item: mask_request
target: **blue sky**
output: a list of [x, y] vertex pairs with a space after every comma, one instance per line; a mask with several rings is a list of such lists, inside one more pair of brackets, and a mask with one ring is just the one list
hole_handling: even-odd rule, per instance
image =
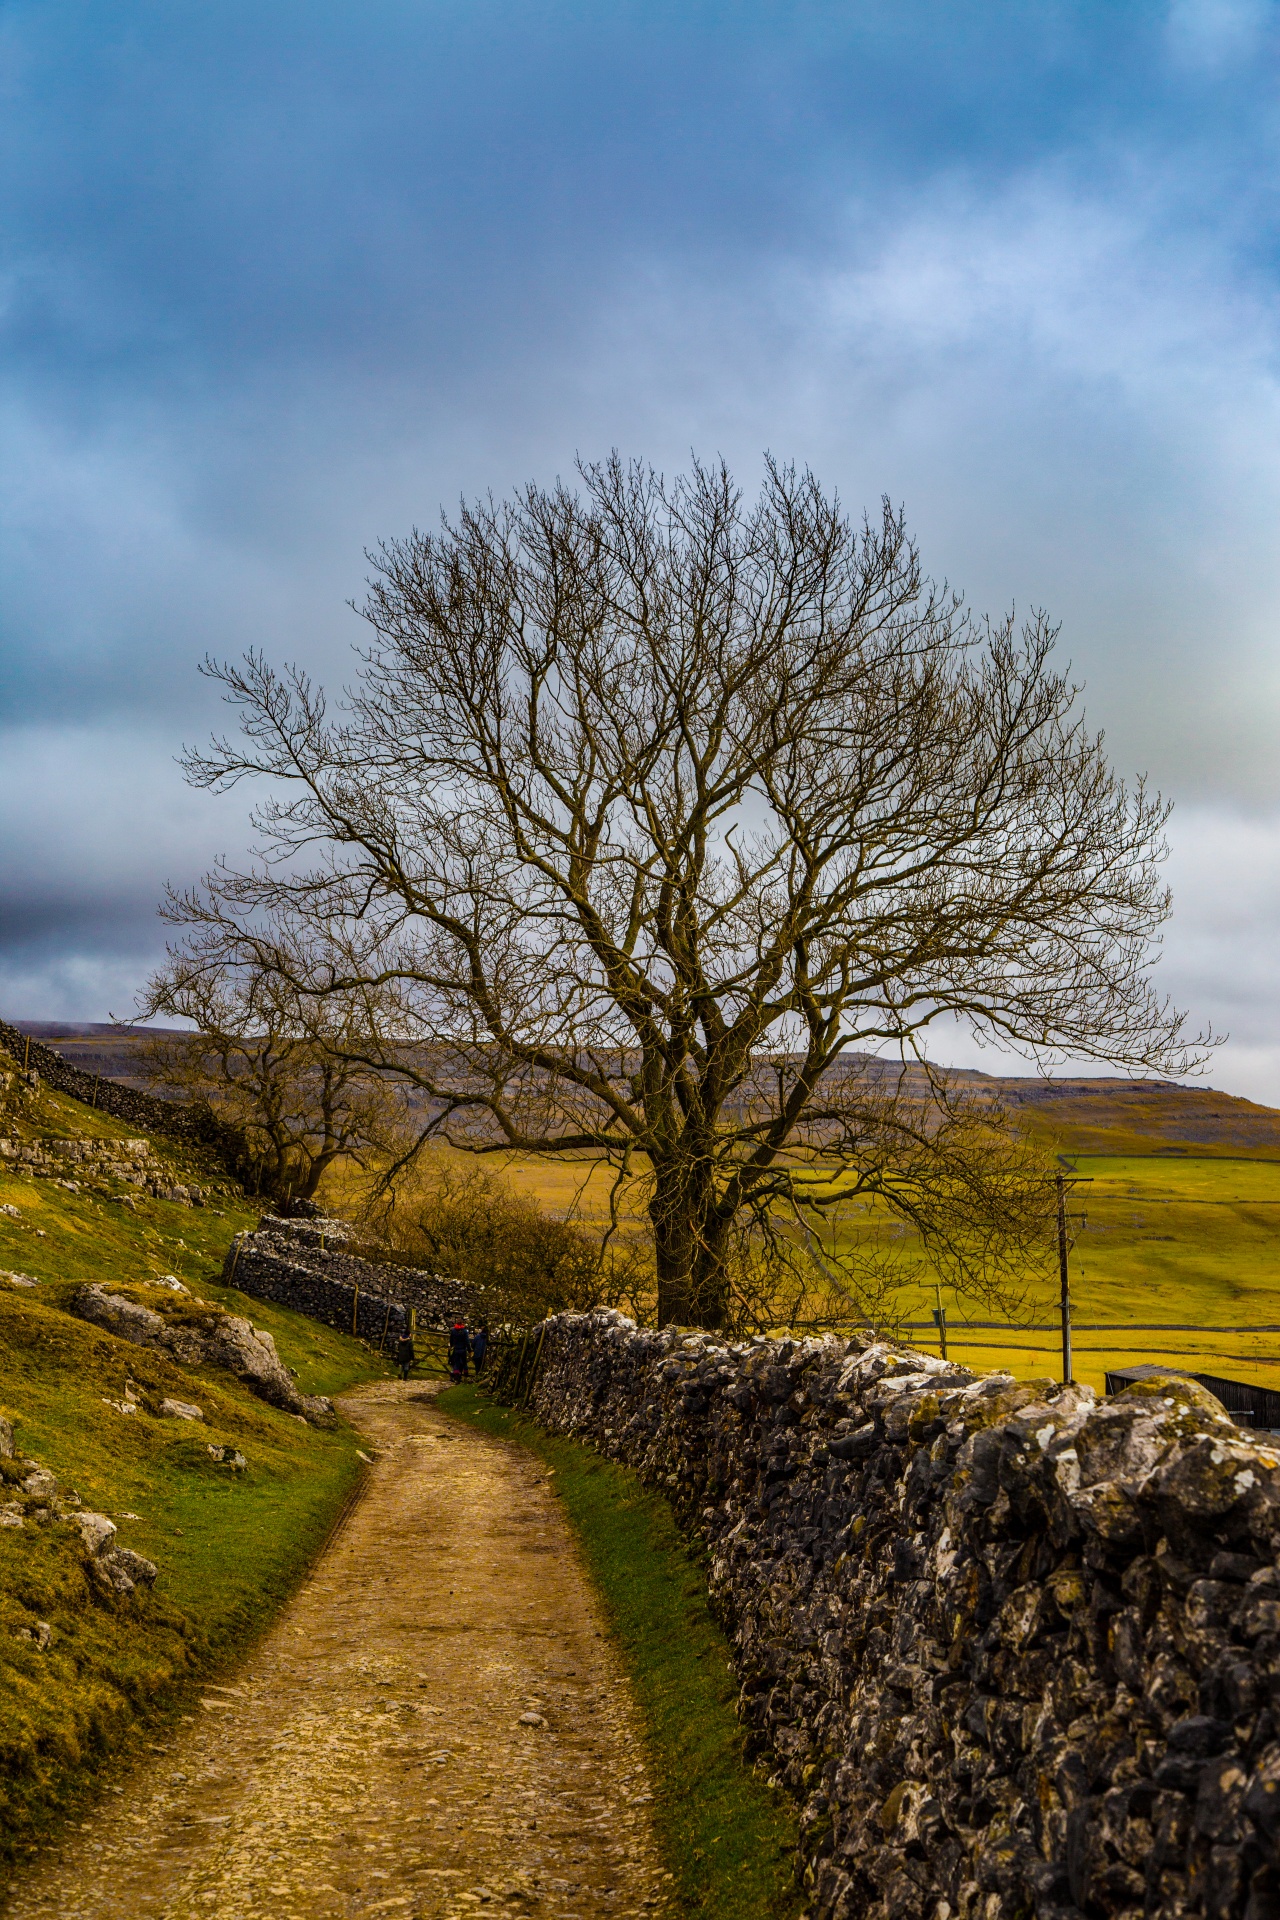
[[339, 682], [347, 672], [367, 547], [472, 492], [550, 478], [614, 445], [668, 468], [721, 452], [753, 487], [764, 449], [810, 464], [851, 503], [901, 500], [929, 565], [982, 609], [1047, 604], [1122, 770], [1148, 770], [1176, 803], [1172, 867], [1178, 903], [1162, 969], [1171, 992], [1233, 1035], [1213, 1082], [1280, 1103], [1280, 690], [1275, 639], [1280, 566], [1280, 315], [1277, 311], [1277, 6], [1256, 0], [1175, 0], [1175, 4], [559, 5], [83, 4], [0, 5], [0, 506], [0, 1009], [11, 1016], [100, 1018], [127, 1009], [163, 939], [153, 911], [161, 886], [245, 845], [243, 802], [186, 792], [172, 758], [218, 717], [195, 662], [257, 643]]

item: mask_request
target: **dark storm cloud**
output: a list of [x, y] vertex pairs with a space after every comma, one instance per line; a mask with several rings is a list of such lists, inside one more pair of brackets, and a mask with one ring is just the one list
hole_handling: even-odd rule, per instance
[[0, 27], [0, 112], [3, 659], [0, 663], [0, 1002], [14, 1012], [93, 1016], [142, 973], [160, 938], [150, 908], [165, 877], [191, 880], [214, 851], [243, 845], [244, 821], [181, 789], [170, 756], [217, 718], [194, 662], [257, 642], [339, 681], [347, 675], [365, 548], [467, 493], [551, 476], [615, 443], [667, 465], [722, 449], [754, 486], [762, 448], [810, 462], [857, 507], [885, 490], [905, 502], [929, 563], [986, 605], [1049, 603], [1122, 767], [1149, 767], [1186, 807], [1170, 982], [1230, 1008], [1244, 1074], [1280, 1072], [1267, 900], [1255, 891], [1232, 924], [1235, 989], [1222, 993], [1225, 923], [1212, 875], [1277, 851], [1274, 513], [1279, 506], [1272, 8], [1242, 0], [1180, 0], [1172, 6], [865, 6], [149, 5], [126, 4], [10, 6]]

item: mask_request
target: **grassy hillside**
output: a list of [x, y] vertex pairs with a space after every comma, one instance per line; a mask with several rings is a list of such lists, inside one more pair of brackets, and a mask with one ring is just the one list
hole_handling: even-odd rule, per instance
[[1185, 1154], [1211, 1158], [1243, 1155], [1280, 1160], [1280, 1111], [1207, 1088], [1182, 1086], [1171, 1083], [1100, 1078], [1050, 1081], [1011, 1079], [994, 1082], [1004, 1099], [1032, 1133], [1057, 1150], [1082, 1153]]
[[[5, 1462], [0, 1501], [15, 1496], [23, 1455], [51, 1470], [88, 1507], [115, 1519], [118, 1544], [143, 1554], [160, 1568], [154, 1590], [106, 1596], [88, 1579], [75, 1530], [61, 1523], [0, 1528], [0, 1869], [34, 1844], [56, 1814], [85, 1793], [106, 1758], [144, 1735], [148, 1719], [178, 1707], [183, 1686], [233, 1656], [271, 1617], [321, 1544], [362, 1468], [350, 1430], [320, 1431], [262, 1403], [225, 1371], [181, 1366], [75, 1318], [65, 1309], [75, 1287], [91, 1279], [142, 1291], [157, 1275], [176, 1275], [196, 1294], [242, 1313], [269, 1332], [304, 1393], [333, 1393], [384, 1368], [364, 1347], [320, 1325], [222, 1288], [217, 1278], [231, 1235], [252, 1217], [216, 1167], [158, 1140], [153, 1148], [174, 1181], [210, 1188], [208, 1206], [194, 1208], [152, 1198], [131, 1185], [74, 1170], [79, 1190], [0, 1164], [0, 1268], [37, 1282], [26, 1287], [0, 1274], [0, 1411], [13, 1424], [16, 1459]], [[136, 1139], [136, 1131], [60, 1096], [27, 1094], [10, 1081], [0, 1116], [0, 1138]], [[158, 1416], [163, 1396], [196, 1403], [207, 1416], [202, 1424]], [[210, 1457], [209, 1446], [233, 1445], [249, 1463], [241, 1473]], [[126, 1379], [133, 1382], [145, 1410], [121, 1414]], [[52, 1630], [47, 1650], [37, 1644], [41, 1621]]]

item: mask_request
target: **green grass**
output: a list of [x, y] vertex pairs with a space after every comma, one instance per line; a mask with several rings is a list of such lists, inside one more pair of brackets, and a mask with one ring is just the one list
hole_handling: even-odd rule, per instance
[[458, 1387], [440, 1396], [440, 1408], [482, 1430], [527, 1448], [556, 1471], [555, 1484], [607, 1611], [645, 1729], [655, 1787], [654, 1817], [657, 1836], [674, 1879], [675, 1910], [705, 1915], [707, 1920], [785, 1920], [804, 1908], [792, 1865], [797, 1840], [794, 1808], [745, 1764], [734, 1705], [738, 1691], [726, 1642], [709, 1609], [704, 1567], [679, 1532], [667, 1501], [645, 1489], [634, 1475], [574, 1441], [551, 1435], [517, 1413], [491, 1404], [473, 1387]]
[[[1075, 1377], [1102, 1390], [1107, 1368], [1150, 1362], [1280, 1388], [1280, 1334], [1239, 1334], [1234, 1327], [1280, 1324], [1280, 1161], [1198, 1154], [1082, 1154], [1067, 1156], [1080, 1179], [1068, 1201], [1074, 1242], [1070, 1255]], [[988, 1329], [966, 1336], [952, 1311], [951, 1356], [979, 1369], [1005, 1366], [1024, 1379], [1060, 1372], [1057, 1274], [1053, 1270], [1034, 1283], [1025, 1319], [1043, 1321], [1043, 1330], [1007, 1335]], [[1213, 1333], [1145, 1331], [1153, 1323], [1172, 1328], [1181, 1323], [1220, 1330]], [[924, 1350], [936, 1351], [935, 1336], [918, 1331], [908, 1337]], [[907, 1317], [921, 1320], [934, 1302], [922, 1294]], [[1008, 1316], [972, 1307], [974, 1319], [1002, 1319]], [[1121, 1331], [1089, 1332], [1090, 1321]]]
[[[164, 1715], [180, 1710], [186, 1688], [241, 1654], [277, 1613], [322, 1544], [362, 1469], [353, 1432], [314, 1429], [261, 1402], [224, 1371], [181, 1366], [69, 1315], [65, 1307], [76, 1286], [97, 1279], [125, 1289], [165, 1272], [179, 1275], [196, 1294], [242, 1313], [271, 1334], [304, 1393], [330, 1393], [389, 1371], [387, 1363], [341, 1333], [221, 1286], [220, 1271], [233, 1231], [257, 1218], [241, 1197], [225, 1193], [201, 1210], [159, 1201], [121, 1185], [74, 1194], [46, 1179], [24, 1178], [0, 1167], [0, 1202], [17, 1208], [18, 1219], [0, 1213], [0, 1267], [36, 1277], [37, 1289], [0, 1287], [0, 1411], [13, 1422], [16, 1452], [52, 1469], [85, 1503], [117, 1520], [119, 1542], [149, 1557], [160, 1569], [154, 1592], [104, 1599], [86, 1578], [77, 1540], [66, 1527], [0, 1529], [0, 1876], [94, 1788], [95, 1779]], [[0, 1132], [76, 1133], [137, 1133], [72, 1102], [44, 1094], [0, 1118]], [[129, 1376], [154, 1407], [165, 1395], [199, 1404], [204, 1424], [115, 1411]], [[208, 1183], [218, 1172], [157, 1139], [177, 1178]], [[239, 1475], [210, 1458], [208, 1444], [232, 1443], [248, 1458]], [[47, 1653], [18, 1636], [42, 1619], [54, 1629]]]

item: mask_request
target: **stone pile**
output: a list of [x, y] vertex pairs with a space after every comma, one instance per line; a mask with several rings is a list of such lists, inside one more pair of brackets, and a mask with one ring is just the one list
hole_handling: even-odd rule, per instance
[[222, 1282], [255, 1297], [291, 1308], [347, 1333], [355, 1333], [373, 1345], [389, 1347], [415, 1316], [419, 1327], [439, 1329], [471, 1317], [473, 1305], [469, 1291], [456, 1282], [428, 1272], [366, 1259], [346, 1250], [355, 1233], [346, 1222], [317, 1214], [303, 1219], [265, 1215], [254, 1232], [237, 1235], [224, 1263]]
[[550, 1427], [582, 1437], [668, 1494], [685, 1529], [706, 1544], [713, 1598], [734, 1645], [749, 1745], [801, 1802], [801, 1866], [817, 1920], [1079, 1920], [1079, 1916], [1273, 1920], [1280, 1898], [1280, 1452], [1241, 1433], [1202, 1387], [1167, 1375], [1101, 1404], [1087, 1390], [973, 1374], [868, 1339], [727, 1342], [676, 1330], [649, 1332], [606, 1311], [549, 1319], [535, 1342], [510, 1352], [493, 1385]]
[[193, 1208], [205, 1205], [205, 1193], [199, 1186], [176, 1181], [145, 1139], [106, 1140], [93, 1138], [44, 1138], [38, 1139], [0, 1138], [0, 1159], [10, 1171], [58, 1180], [76, 1192], [81, 1178], [93, 1181], [115, 1180], [138, 1188], [157, 1198]]
[[333, 1426], [337, 1419], [330, 1399], [300, 1394], [277, 1353], [272, 1336], [244, 1319], [189, 1295], [179, 1282], [157, 1284], [153, 1307], [96, 1283], [80, 1287], [70, 1300], [70, 1312], [136, 1345], [160, 1351], [185, 1366], [208, 1364], [228, 1369], [260, 1398], [315, 1425]]
[[[158, 1570], [154, 1563], [132, 1550], [115, 1545], [117, 1528], [108, 1516], [84, 1508], [75, 1490], [62, 1488], [56, 1476], [32, 1458], [15, 1463], [19, 1470], [16, 1476], [5, 1474], [0, 1512], [0, 1528], [65, 1524], [77, 1530], [83, 1550], [86, 1573], [94, 1585], [106, 1592], [123, 1595], [154, 1584]], [[12, 1425], [0, 1416], [0, 1461], [15, 1462]], [[32, 1629], [24, 1629], [20, 1635], [45, 1650], [53, 1637], [49, 1623], [41, 1621]]]

